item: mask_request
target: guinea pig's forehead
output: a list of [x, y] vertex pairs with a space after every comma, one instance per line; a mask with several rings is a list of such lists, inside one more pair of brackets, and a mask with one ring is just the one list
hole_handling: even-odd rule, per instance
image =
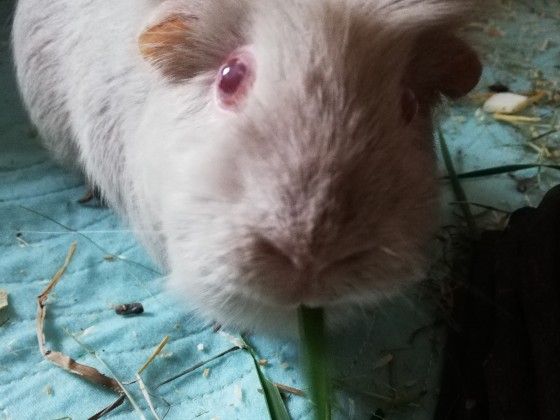
[[252, 8], [252, 16], [249, 21], [250, 43], [254, 44], [266, 58], [273, 60], [277, 59], [288, 66], [322, 57], [327, 61], [333, 61], [339, 58], [344, 59], [345, 53], [350, 50], [359, 50], [365, 54], [373, 52], [400, 38], [406, 38], [406, 34], [391, 25], [385, 24], [382, 19], [369, 11], [354, 1], [338, 1], [334, 0], [308, 1], [287, 0], [283, 2], [264, 0]]

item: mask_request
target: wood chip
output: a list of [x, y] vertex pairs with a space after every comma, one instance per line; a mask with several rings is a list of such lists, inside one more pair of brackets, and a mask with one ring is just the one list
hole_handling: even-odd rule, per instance
[[529, 99], [529, 98], [523, 95], [507, 92], [499, 93], [493, 95], [484, 103], [483, 108], [486, 112], [493, 113], [501, 113], [510, 114], [516, 112], [524, 107]]
[[486, 112], [492, 113], [513, 114], [523, 110], [547, 96], [547, 93], [543, 91], [539, 91], [530, 96], [527, 96], [509, 92], [497, 93], [493, 95], [484, 103], [483, 108]]

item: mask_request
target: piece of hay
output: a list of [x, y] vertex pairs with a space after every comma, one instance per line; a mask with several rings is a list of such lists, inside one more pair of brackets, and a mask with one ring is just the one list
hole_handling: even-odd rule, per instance
[[8, 292], [5, 290], [0, 290], [0, 326], [4, 325], [4, 323], [6, 323], [8, 319]]
[[91, 419], [98, 419], [123, 403], [126, 392], [118, 381], [101, 373], [95, 368], [81, 364], [68, 356], [60, 352], [50, 350], [45, 347], [44, 322], [46, 315], [46, 302], [49, 294], [56, 285], [66, 270], [77, 247], [76, 241], [71, 246], [63, 265], [58, 271], [41, 294], [37, 298], [38, 305], [37, 322], [37, 334], [39, 349], [44, 358], [50, 362], [95, 384], [101, 385], [122, 395], [110, 406], [90, 418]]
[[45, 305], [49, 293], [56, 285], [66, 270], [75, 251], [77, 244], [75, 241], [71, 247], [67, 255], [64, 263], [52, 279], [46, 288], [37, 298], [38, 305], [37, 324], [37, 335], [39, 347], [41, 353], [45, 359], [68, 371], [78, 375], [91, 382], [102, 385], [116, 392], [122, 392], [120, 385], [113, 379], [102, 374], [94, 368], [79, 363], [65, 354], [47, 349], [45, 346], [45, 338], [43, 326], [46, 313]]
[[144, 364], [137, 372], [136, 377], [138, 383], [141, 391], [152, 413], [157, 420], [161, 420], [154, 407], [146, 386], [141, 377], [142, 372], [143, 372], [162, 350], [168, 342], [170, 338], [169, 336], [166, 336], [157, 347], [153, 353]]

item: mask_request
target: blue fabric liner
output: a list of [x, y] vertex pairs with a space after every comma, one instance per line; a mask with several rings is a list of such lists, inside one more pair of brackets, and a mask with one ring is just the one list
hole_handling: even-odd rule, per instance
[[[233, 346], [227, 338], [204, 325], [164, 291], [164, 278], [128, 229], [110, 211], [94, 202], [84, 205], [76, 203], [86, 190], [82, 177], [58, 166], [41, 147], [18, 100], [9, 53], [9, 32], [13, 1], [2, 1], [0, 7], [0, 286], [9, 293], [9, 309], [0, 318], [0, 419], [32, 419], [87, 418], [113, 402], [117, 396], [46, 361], [39, 352], [36, 333], [37, 297], [60, 267], [72, 242], [77, 241], [77, 250], [67, 270], [48, 300], [45, 327], [48, 348], [63, 352], [112, 376], [98, 359], [78, 345], [62, 328], [68, 329], [110, 367], [114, 376], [129, 383], [166, 334], [170, 336], [170, 342], [142, 375], [159, 414], [169, 419], [266, 419], [269, 415], [254, 364], [246, 350], [233, 352], [154, 391], [156, 384]], [[379, 407], [392, 419], [431, 419], [436, 399], [444, 338], [442, 328], [437, 326], [443, 296], [433, 280], [421, 284], [401, 297], [371, 310], [351, 326], [330, 336], [336, 394], [334, 419], [373, 419]], [[501, 16], [479, 26], [488, 66], [477, 92], [484, 92], [488, 85], [500, 80], [519, 92], [531, 90], [541, 80], [540, 88], [558, 94], [560, 85], [560, 7], [557, 1], [519, 2], [503, 6]], [[480, 102], [469, 99], [442, 112], [443, 128], [459, 172], [513, 163], [536, 163], [540, 159], [534, 147], [526, 146], [532, 135], [559, 128], [558, 99], [545, 100], [524, 113], [542, 117], [541, 123], [515, 125], [499, 122], [478, 110]], [[539, 184], [520, 194], [515, 180], [506, 174], [462, 182], [471, 201], [510, 210], [529, 204], [537, 204], [543, 192], [560, 180], [555, 170], [543, 170]], [[268, 359], [263, 371], [272, 381], [305, 391], [297, 341], [251, 334], [248, 339], [261, 359]], [[289, 394], [285, 402], [292, 419], [311, 419], [311, 407], [307, 398]], [[146, 311], [139, 316], [123, 317], [115, 314], [113, 304], [141, 301]], [[444, 192], [442, 224], [458, 223], [451, 193]], [[495, 227], [501, 222], [502, 214], [475, 207], [481, 225]], [[136, 383], [127, 386], [147, 418], [153, 418]], [[111, 414], [111, 418], [125, 419], [138, 417], [128, 401]], [[560, 138], [557, 132], [543, 139], [552, 151], [557, 150]], [[516, 174], [521, 178], [536, 175], [536, 169]], [[498, 29], [503, 35], [495, 39], [487, 34]]]

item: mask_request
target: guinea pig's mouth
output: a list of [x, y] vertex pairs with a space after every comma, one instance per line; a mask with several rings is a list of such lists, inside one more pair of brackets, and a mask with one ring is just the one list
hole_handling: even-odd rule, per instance
[[313, 307], [326, 305], [328, 302], [333, 301], [315, 292], [314, 292], [304, 287], [299, 288], [293, 288], [279, 292], [277, 290], [272, 293], [264, 294], [260, 293], [258, 297], [253, 296], [252, 298], [267, 302], [269, 305], [290, 308], [295, 308], [302, 305]]
[[272, 287], [270, 283], [265, 287], [270, 290], [249, 290], [245, 297], [253, 301], [264, 302], [270, 306], [293, 309], [303, 305], [312, 308], [333, 306], [357, 301], [364, 297], [364, 293], [360, 293], [356, 290], [344, 292], [328, 286], [328, 282], [322, 281], [325, 279], [315, 279], [307, 277], [296, 279], [291, 278], [280, 286]]
[[239, 271], [250, 275], [242, 280], [245, 297], [267, 303], [272, 306], [283, 307], [296, 307], [302, 305], [313, 307], [326, 306], [354, 301], [364, 294], [359, 285], [365, 283], [371, 284], [371, 279], [364, 279], [372, 273], [364, 274], [371, 263], [372, 256], [375, 252], [375, 247], [350, 248], [346, 253], [338, 249], [330, 255], [325, 253], [315, 253], [311, 250], [298, 250], [283, 246], [261, 237], [252, 244], [252, 257], [249, 264]]
[[316, 279], [310, 278], [304, 275], [295, 275], [284, 272], [271, 276], [262, 275], [262, 277], [253, 279], [252, 284], [247, 284], [239, 291], [243, 298], [249, 301], [264, 303], [268, 306], [286, 309], [293, 309], [303, 305], [313, 307], [324, 306], [340, 300], [340, 297], [327, 292], [324, 284]]
[[395, 251], [387, 247], [369, 243], [364, 246], [352, 246], [324, 247], [318, 250], [306, 248], [302, 250], [260, 237], [258, 241], [253, 242], [246, 263], [237, 270], [237, 281], [239, 294], [249, 302], [258, 302], [272, 308], [291, 309], [304, 305], [310, 307], [328, 307], [340, 305], [363, 306], [376, 302], [386, 296], [392, 295], [403, 286], [421, 278], [423, 273], [423, 253], [414, 248], [399, 246], [395, 246], [400, 252]]
[[335, 304], [340, 303], [340, 299], [335, 299], [315, 294], [301, 295], [303, 294], [298, 294], [291, 297], [277, 301], [281, 306], [292, 307], [306, 306], [312, 308], [329, 306]]
[[372, 293], [372, 290], [360, 292], [358, 291], [344, 293], [339, 291], [334, 291], [328, 292], [302, 288], [288, 292], [287, 290], [280, 294], [273, 292], [265, 294], [252, 291], [242, 294], [246, 302], [252, 302], [256, 304], [263, 304], [271, 308], [276, 308], [284, 310], [294, 310], [302, 306], [313, 308], [324, 308], [356, 305], [360, 307], [371, 304], [377, 301], [382, 297], [392, 295], [391, 289], [382, 288]]
[[293, 275], [280, 274], [272, 282], [270, 278], [260, 283], [258, 289], [250, 288], [245, 290], [245, 297], [255, 301], [264, 302], [272, 307], [289, 308], [296, 308], [303, 305], [312, 308], [345, 305], [368, 305], [393, 295], [405, 285], [412, 284], [423, 278], [425, 273], [420, 264], [416, 265], [412, 264], [393, 267], [393, 270], [386, 271], [374, 265], [350, 268], [343, 266], [332, 266], [327, 270], [315, 276], [303, 273]]

